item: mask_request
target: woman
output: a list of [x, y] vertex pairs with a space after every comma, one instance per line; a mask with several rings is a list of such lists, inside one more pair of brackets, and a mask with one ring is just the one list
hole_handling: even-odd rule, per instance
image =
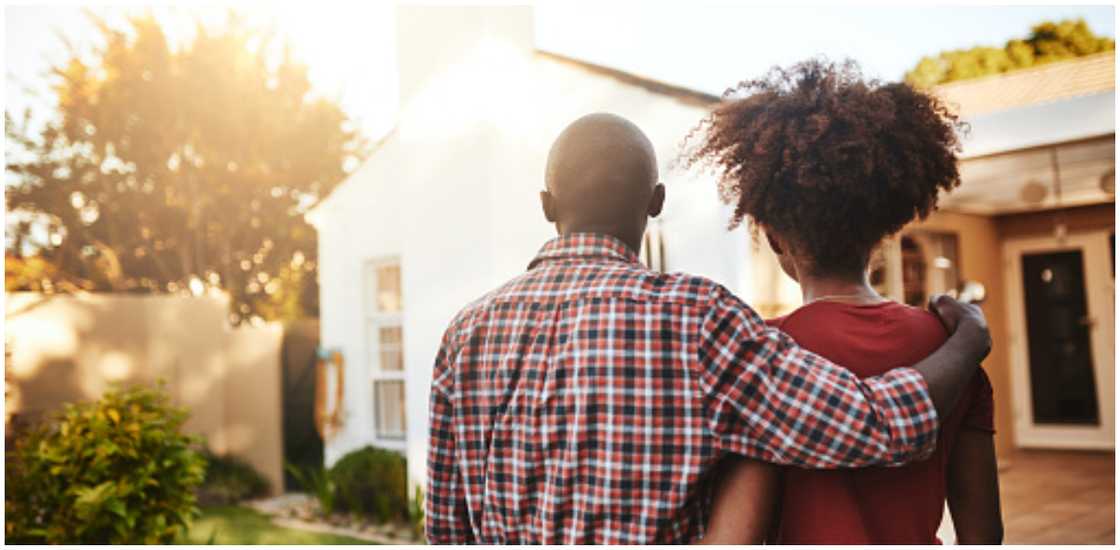
[[[914, 219], [924, 218], [935, 207], [939, 193], [958, 186], [956, 120], [936, 98], [901, 83], [884, 84], [863, 80], [855, 64], [810, 60], [744, 83], [698, 127], [699, 145], [689, 154], [691, 163], [713, 165], [722, 175], [721, 196], [736, 207], [732, 226], [748, 217], [776, 254], [784, 271], [800, 283], [805, 305], [788, 316], [769, 321], [804, 346], [868, 378], [924, 358], [947, 338], [934, 314], [885, 299], [868, 284], [869, 263], [876, 245]], [[948, 501], [959, 544], [999, 544], [1002, 532], [993, 439], [992, 390], [986, 375], [981, 370], [955, 411], [943, 420], [937, 448], [930, 459], [899, 468], [823, 471], [788, 469], [730, 456], [714, 488], [712, 515], [704, 542], [812, 544], [936, 543], [944, 502]]]

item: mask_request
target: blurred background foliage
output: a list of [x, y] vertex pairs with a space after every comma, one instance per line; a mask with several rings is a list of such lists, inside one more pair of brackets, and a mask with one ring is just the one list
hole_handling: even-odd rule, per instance
[[178, 47], [170, 42], [154, 16], [133, 17], [118, 28], [89, 13], [99, 30], [100, 44], [89, 54], [72, 45], [68, 61], [53, 67], [55, 108], [45, 124], [33, 124], [32, 112], [5, 113], [7, 189], [6, 289], [48, 292], [92, 291], [199, 294], [221, 289], [231, 296], [231, 322], [291, 319], [318, 315], [316, 231], [301, 216], [355, 168], [368, 150], [365, 139], [335, 101], [313, 96], [305, 66], [293, 59], [288, 46], [266, 29], [253, 28], [231, 11], [223, 25], [210, 29], [197, 21], [193, 40]]
[[968, 49], [945, 51], [933, 56], [923, 57], [914, 68], [905, 75], [906, 82], [919, 87], [927, 87], [955, 81], [981, 77], [1114, 50], [1116, 42], [1112, 38], [1096, 35], [1082, 19], [1057, 22], [1043, 22], [1034, 26], [1026, 38], [1009, 40], [1003, 47], [978, 46]]
[[96, 401], [66, 405], [63, 411], [21, 432], [5, 450], [5, 534], [7, 542], [39, 544], [164, 544], [174, 541], [200, 512], [196, 505], [195, 490], [203, 481], [207, 465], [204, 457], [192, 449], [198, 442], [195, 437], [184, 434], [181, 429], [189, 413], [173, 405], [163, 385], [152, 388], [140, 386], [109, 391]]

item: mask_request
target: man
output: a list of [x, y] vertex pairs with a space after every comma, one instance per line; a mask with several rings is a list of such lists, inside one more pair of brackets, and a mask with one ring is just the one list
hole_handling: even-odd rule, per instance
[[701, 538], [706, 520], [707, 483], [719, 459], [727, 452], [781, 464], [817, 468], [899, 464], [929, 455], [935, 443], [939, 415], [947, 414], [991, 345], [980, 310], [943, 298], [937, 310], [953, 334], [945, 346], [917, 365], [864, 380], [798, 347], [787, 335], [766, 326], [755, 312], [720, 285], [701, 277], [651, 272], [636, 257], [648, 218], [659, 214], [665, 197], [651, 143], [635, 125], [615, 115], [593, 114], [577, 120], [563, 131], [550, 150], [541, 200], [546, 219], [556, 225], [559, 236], [545, 244], [526, 272], [462, 310], [446, 331], [432, 375], [426, 522], [431, 543], [687, 543]]

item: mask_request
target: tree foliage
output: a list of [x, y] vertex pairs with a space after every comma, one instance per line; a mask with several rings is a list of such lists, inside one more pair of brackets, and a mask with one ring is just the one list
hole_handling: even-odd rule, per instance
[[1010, 40], [1002, 47], [979, 46], [969, 49], [945, 51], [935, 56], [924, 56], [914, 68], [906, 74], [906, 81], [920, 87], [928, 87], [949, 82], [987, 76], [1103, 52], [1115, 50], [1115, 39], [1094, 34], [1083, 19], [1062, 21], [1058, 23], [1043, 22], [1034, 26], [1027, 38]]
[[120, 29], [92, 16], [103, 43], [88, 60], [76, 52], [54, 69], [56, 110], [47, 125], [33, 129], [29, 117], [4, 114], [9, 145], [7, 204], [9, 220], [8, 258], [34, 255], [54, 267], [53, 284], [28, 284], [27, 289], [55, 286], [62, 280], [85, 290], [148, 293], [200, 293], [214, 287], [229, 292], [234, 323], [255, 316], [271, 319], [317, 314], [316, 233], [301, 217], [308, 207], [338, 184], [364, 153], [365, 143], [336, 103], [312, 96], [306, 67], [292, 59], [287, 45], [231, 13], [224, 26], [214, 29], [196, 23], [193, 41], [175, 48], [153, 16], [133, 17]]

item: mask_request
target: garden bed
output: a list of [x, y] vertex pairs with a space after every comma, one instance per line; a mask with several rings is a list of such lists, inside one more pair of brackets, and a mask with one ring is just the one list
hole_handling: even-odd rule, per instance
[[358, 538], [377, 544], [424, 544], [422, 540], [416, 538], [410, 526], [405, 524], [376, 524], [370, 520], [357, 515], [339, 514], [324, 515], [315, 499], [302, 493], [290, 493], [277, 497], [247, 501], [243, 505], [271, 518], [276, 525], [302, 530]]

